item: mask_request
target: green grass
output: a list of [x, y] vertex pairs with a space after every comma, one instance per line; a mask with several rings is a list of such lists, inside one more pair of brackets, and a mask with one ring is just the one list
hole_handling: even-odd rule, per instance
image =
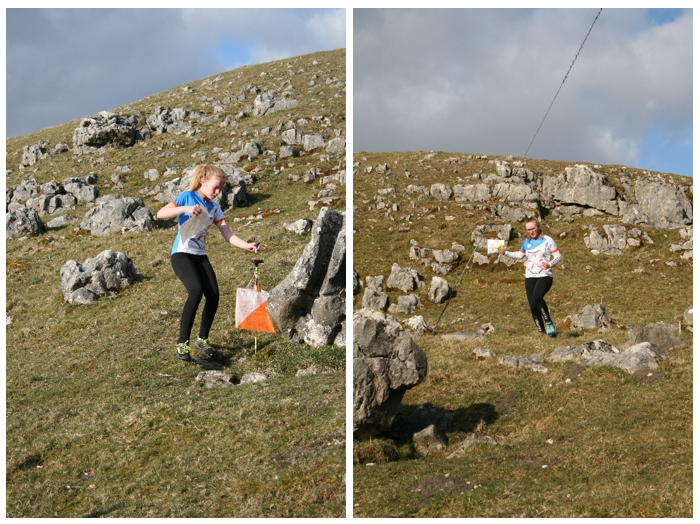
[[[345, 516], [345, 348], [296, 346], [277, 334], [261, 333], [254, 353], [254, 333], [235, 329], [235, 288], [249, 285], [254, 274], [249, 254], [225, 244], [215, 228], [210, 231], [207, 249], [219, 282], [221, 300], [210, 338], [219, 349], [226, 372], [269, 374], [268, 382], [209, 390], [194, 380], [202, 368], [176, 359], [173, 353], [186, 292], [170, 266], [169, 254], [176, 231], [175, 220], [158, 221], [155, 231], [97, 237], [73, 229], [78, 223], [36, 236], [6, 241], [6, 315], [13, 319], [6, 329], [6, 512], [8, 517], [337, 517]], [[340, 49], [224, 73], [218, 83], [193, 82], [194, 93], [175, 88], [120, 109], [127, 115], [140, 110], [143, 120], [158, 105], [196, 109], [203, 95], [216, 99], [239, 94], [242, 86], [277, 84], [276, 75], [292, 78], [300, 104], [296, 111], [242, 119], [234, 134], [214, 122], [192, 138], [162, 134], [132, 148], [76, 158], [70, 153], [51, 156], [20, 173], [21, 146], [42, 141], [70, 143], [76, 121], [7, 141], [8, 187], [31, 175], [40, 183], [96, 172], [102, 196], [112, 192], [109, 177], [117, 165], [132, 165], [132, 171], [121, 178], [128, 184], [118, 195], [141, 196], [140, 190], [156, 185], [142, 177], [147, 168], [177, 166], [182, 169], [198, 161], [190, 155], [202, 149], [212, 161], [214, 146], [230, 150], [232, 142], [255, 136], [262, 127], [305, 117], [307, 133], [322, 132], [322, 124], [312, 118], [327, 115], [333, 129], [344, 130], [344, 99], [323, 84], [313, 93], [302, 88], [314, 72], [324, 70], [344, 79], [345, 51]], [[260, 242], [262, 288], [270, 290], [289, 273], [309, 239], [286, 231], [283, 225], [303, 217], [315, 219], [319, 210], [309, 211], [308, 203], [321, 185], [290, 182], [286, 175], [318, 167], [328, 175], [344, 169], [344, 155], [317, 151], [268, 165], [258, 158], [251, 167], [259, 192], [249, 192], [250, 205], [225, 212], [233, 232], [246, 240]], [[81, 263], [106, 249], [124, 252], [134, 263], [137, 281], [111, 298], [102, 298], [91, 305], [71, 305], [63, 302], [59, 270], [71, 258]], [[249, 228], [233, 219], [264, 212], [263, 225]], [[279, 150], [279, 136], [259, 135], [265, 149]], [[295, 377], [297, 370], [314, 365], [319, 369], [314, 377]], [[164, 204], [143, 198], [153, 214]], [[287, 63], [306, 72], [289, 76]], [[163, 161], [158, 148], [177, 152]], [[87, 208], [79, 208], [69, 213], [81, 220]], [[236, 114], [241, 105], [230, 103], [228, 110]], [[343, 209], [344, 198], [333, 207]]]
[[[655, 244], [627, 250], [623, 256], [591, 255], [583, 241], [588, 226], [609, 223], [603, 218], [578, 218], [572, 222], [544, 219], [543, 231], [556, 240], [565, 259], [555, 270], [554, 286], [546, 297], [559, 334], [554, 339], [536, 334], [525, 298], [522, 266], [492, 266], [468, 268], [434, 335], [427, 333], [416, 341], [428, 356], [429, 372], [425, 381], [405, 394], [400, 413], [407, 415], [426, 401], [456, 416], [447, 433], [449, 443], [447, 451], [419, 458], [412, 445], [383, 436], [367, 441], [354, 441], [353, 493], [354, 517], [688, 517], [692, 515], [692, 334], [684, 330], [682, 336], [689, 344], [688, 348], [669, 351], [669, 360], [660, 365], [664, 379], [645, 383], [616, 368], [585, 368], [578, 374], [572, 364], [547, 364], [548, 374], [502, 367], [495, 359], [476, 362], [470, 352], [477, 346], [487, 346], [500, 355], [547, 356], [556, 348], [601, 338], [618, 347], [627, 337], [627, 326], [663, 321], [677, 324], [692, 301], [692, 264], [669, 251], [670, 244], [682, 242], [677, 231], [639, 227], [652, 238]], [[411, 238], [421, 247], [449, 249], [454, 241], [466, 247], [458, 268], [444, 278], [454, 284], [473, 248], [469, 238], [476, 225], [488, 222], [489, 210], [466, 210], [454, 201], [417, 200], [414, 207], [402, 193], [407, 184], [418, 185], [469, 183], [472, 173], [495, 173], [495, 167], [486, 160], [467, 159], [467, 155], [441, 153], [419, 165], [426, 153], [356, 153], [354, 182], [354, 268], [361, 276], [389, 275], [392, 263], [415, 268], [426, 280], [426, 288], [417, 291], [425, 308], [416, 311], [432, 326], [444, 308], [427, 300], [432, 270], [408, 259]], [[585, 305], [602, 302], [611, 318], [620, 325], [607, 333], [570, 331], [564, 323], [565, 316], [580, 313]], [[438, 335], [454, 331], [475, 331], [489, 321], [497, 330], [483, 342], [459, 343], [444, 341]], [[419, 483], [449, 477], [469, 482], [469, 487], [452, 493], [415, 491]], [[489, 435], [499, 442], [498, 447], [474, 443], [463, 458], [446, 459], [470, 433]], [[383, 200], [398, 204], [399, 212], [369, 209], [378, 189], [394, 186], [398, 195]], [[529, 159], [525, 165], [539, 173], [561, 173], [566, 164]], [[390, 175], [365, 174], [363, 168], [386, 163], [393, 169]], [[619, 168], [603, 166], [613, 185]], [[463, 159], [463, 164], [445, 164], [448, 156]], [[355, 297], [354, 308], [360, 308], [362, 292]], [[389, 290], [392, 303], [402, 293]], [[509, 249], [516, 249], [521, 240], [513, 240]], [[402, 216], [413, 214], [411, 225]], [[458, 218], [453, 221], [443, 220], [448, 214]], [[522, 235], [522, 225], [512, 224]], [[412, 315], [396, 315], [401, 321]]]

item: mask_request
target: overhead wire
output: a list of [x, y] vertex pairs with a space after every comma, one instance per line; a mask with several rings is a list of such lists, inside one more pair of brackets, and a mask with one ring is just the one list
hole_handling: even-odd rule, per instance
[[533, 143], [552, 107], [568, 76], [582, 49], [596, 22], [602, 11], [602, 8], [600, 8], [596, 16], [571, 64], [551, 103], [544, 116], [531, 141], [527, 149], [523, 158], [526, 158]]

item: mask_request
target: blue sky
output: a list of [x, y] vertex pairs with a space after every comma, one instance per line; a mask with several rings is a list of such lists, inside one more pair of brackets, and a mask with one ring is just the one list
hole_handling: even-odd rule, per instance
[[435, 150], [481, 154], [524, 156], [558, 89], [562, 87], [526, 157], [531, 158], [612, 164], [692, 176], [693, 27], [691, 9], [603, 9], [563, 86], [562, 82], [599, 9], [354, 9], [353, 14], [353, 104], [354, 150], [359, 151], [392, 151]]
[[6, 137], [17, 136], [117, 107], [176, 86], [245, 65], [261, 63], [309, 53], [346, 47], [346, 9], [6, 9]]

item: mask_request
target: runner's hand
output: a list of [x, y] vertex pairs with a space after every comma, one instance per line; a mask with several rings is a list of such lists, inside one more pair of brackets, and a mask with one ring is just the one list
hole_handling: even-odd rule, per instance
[[192, 216], [195, 216], [201, 213], [201, 209], [198, 203], [197, 205], [192, 206], [192, 209], [190, 213], [188, 213]]

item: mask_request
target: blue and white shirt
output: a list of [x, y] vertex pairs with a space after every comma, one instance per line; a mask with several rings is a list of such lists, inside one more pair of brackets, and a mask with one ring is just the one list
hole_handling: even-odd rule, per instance
[[[178, 253], [187, 253], [197, 255], [206, 255], [206, 240], [208, 227], [191, 237], [185, 239], [181, 238], [181, 227], [191, 216], [186, 213], [178, 215], [178, 232], [171, 251], [171, 255]], [[205, 197], [198, 189], [194, 191], [186, 191], [180, 194], [172, 201], [177, 207], [199, 205], [207, 211], [212, 219], [212, 223], [217, 224], [226, 219], [222, 210], [218, 204]]]
[[[525, 265], [526, 269], [525, 277], [530, 278], [549, 277], [553, 276], [551, 268], [561, 261], [562, 257], [556, 244], [552, 238], [544, 234], [542, 237], [536, 239], [526, 238], [519, 251], [515, 252], [506, 251], [504, 254], [510, 258], [519, 259], [526, 257]], [[539, 266], [542, 262], [546, 262], [551, 266], [547, 269], [543, 269]]]

